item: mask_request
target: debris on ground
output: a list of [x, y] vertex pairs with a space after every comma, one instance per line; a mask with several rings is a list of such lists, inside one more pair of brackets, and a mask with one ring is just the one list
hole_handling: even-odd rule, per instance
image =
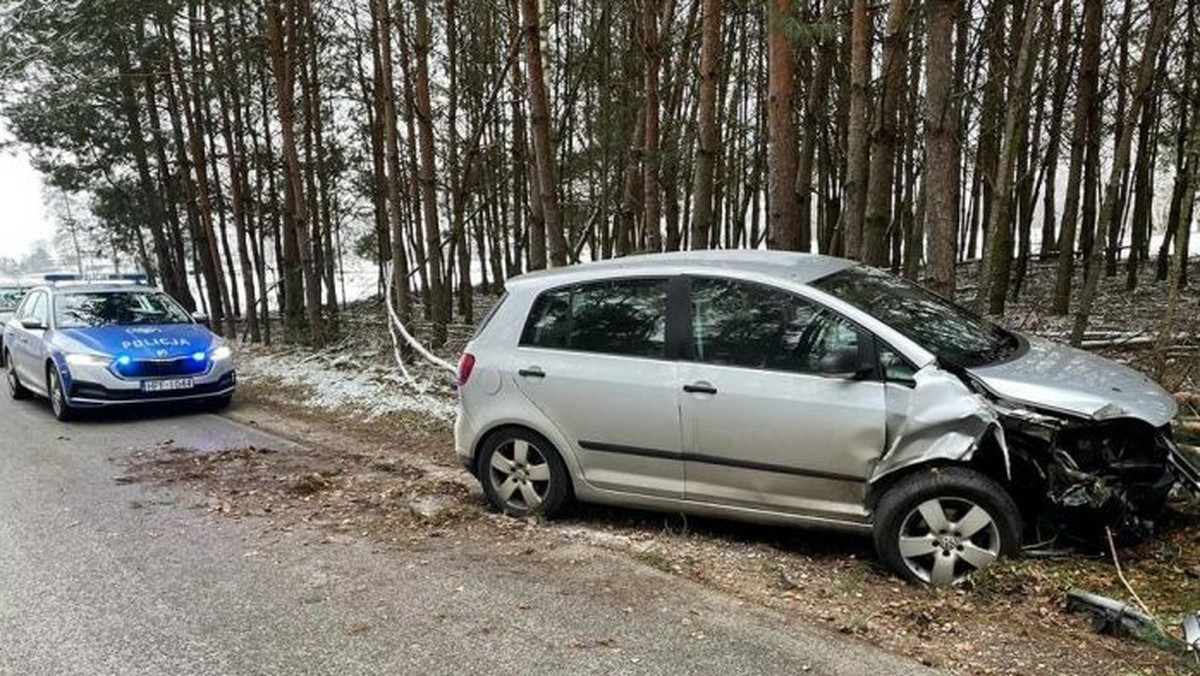
[[1076, 589], [1072, 589], [1067, 593], [1066, 607], [1069, 612], [1089, 614], [1092, 631], [1100, 633], [1135, 637], [1156, 629], [1154, 623], [1150, 617], [1129, 605], [1110, 598]]

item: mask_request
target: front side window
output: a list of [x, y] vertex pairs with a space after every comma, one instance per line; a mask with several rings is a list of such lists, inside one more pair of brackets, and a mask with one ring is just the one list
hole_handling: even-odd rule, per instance
[[692, 355], [696, 361], [720, 365], [801, 373], [821, 373], [821, 360], [832, 352], [859, 348], [859, 331], [856, 327], [828, 309], [786, 292], [757, 284], [721, 279], [696, 279], [692, 281], [691, 326]]
[[665, 356], [667, 304], [667, 284], [665, 280], [619, 280], [585, 284], [544, 293], [535, 302], [520, 343], [526, 346], [563, 349], [637, 357], [661, 358]]
[[59, 295], [56, 299], [55, 317], [59, 328], [70, 328], [135, 325], [178, 324], [192, 323], [191, 317], [166, 294], [153, 292], [110, 291], [106, 292], [75, 292]]
[[45, 326], [48, 322], [48, 311], [45, 293], [39, 292], [30, 297], [22, 306], [22, 319], [35, 319]]
[[877, 352], [880, 369], [886, 381], [907, 385], [915, 385], [915, 370], [909, 362], [893, 349], [881, 343], [877, 343]]

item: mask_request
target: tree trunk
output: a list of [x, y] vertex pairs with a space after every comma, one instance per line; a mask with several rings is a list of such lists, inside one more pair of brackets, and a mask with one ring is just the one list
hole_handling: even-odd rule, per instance
[[1016, 160], [1028, 115], [1026, 104], [1029, 98], [1035, 50], [1035, 39], [1043, 8], [1033, 0], [1027, 10], [1023, 24], [1014, 80], [1012, 86], [1006, 113], [1002, 140], [993, 190], [994, 200], [987, 229], [991, 240], [980, 277], [979, 306], [996, 315], [1003, 315], [1013, 255], [1013, 227], [1012, 210], [1014, 175], [1017, 165]]
[[794, 250], [798, 249], [798, 240], [795, 191], [796, 181], [796, 131], [793, 116], [794, 100], [795, 59], [788, 33], [788, 22], [792, 20], [793, 0], [768, 0], [768, 46], [767, 59], [768, 81], [767, 104], [768, 219], [769, 245], [774, 249]]
[[931, 0], [928, 9], [928, 49], [926, 57], [926, 69], [924, 219], [929, 245], [929, 285], [932, 290], [948, 298], [953, 298], [956, 290], [956, 240], [958, 228], [959, 175], [958, 108], [953, 98], [954, 75], [953, 52], [953, 38], [955, 23], [961, 8], [961, 0]]
[[1074, 269], [1074, 254], [1079, 213], [1080, 192], [1082, 187], [1083, 164], [1088, 143], [1089, 128], [1098, 88], [1100, 51], [1100, 32], [1103, 9], [1102, 0], [1084, 0], [1084, 30], [1076, 99], [1065, 202], [1060, 232], [1059, 255], [1056, 268], [1056, 281], [1052, 307], [1052, 314], [1064, 315], [1069, 311]]
[[903, 98], [907, 66], [906, 43], [909, 6], [908, 0], [890, 0], [886, 31], [883, 38], [882, 77], [882, 90], [876, 112], [871, 141], [871, 159], [868, 175], [866, 209], [860, 257], [867, 265], [882, 266], [888, 263], [887, 235], [892, 206], [897, 134], [897, 114]]
[[542, 60], [538, 0], [520, 0], [524, 27], [524, 36], [532, 138], [542, 205], [542, 215], [545, 221], [550, 262], [555, 267], [565, 266], [567, 262], [567, 244], [557, 196], [557, 182], [551, 138], [549, 102]]
[[868, 109], [870, 96], [871, 62], [872, 57], [871, 36], [872, 30], [867, 0], [852, 0], [851, 24], [850, 99], [847, 133], [847, 168], [845, 182], [845, 200], [843, 241], [845, 257], [856, 259], [861, 257], [867, 189], [869, 147], [868, 126]]
[[[1120, 180], [1129, 163], [1132, 141], [1132, 134], [1141, 111], [1147, 104], [1155, 70], [1158, 50], [1165, 40], [1174, 12], [1175, 0], [1153, 0], [1151, 19], [1130, 105], [1126, 111], [1121, 135], [1117, 138], [1109, 180], [1100, 209], [1099, 223], [1109, 223], [1119, 197]], [[1091, 261], [1074, 320], [1070, 343], [1076, 347], [1081, 344], [1090, 318], [1090, 314], [1097, 291], [1101, 267], [1099, 242], [1095, 242], [1090, 253]]]
[[[301, 55], [297, 54], [299, 39], [297, 32], [298, 13], [297, 0], [285, 0], [283, 8], [274, 0], [269, 0], [267, 22], [268, 38], [281, 131], [282, 150], [287, 166], [287, 196], [294, 234], [294, 247], [298, 250], [300, 266], [303, 276], [304, 306], [307, 317], [309, 341], [312, 346], [318, 348], [324, 345], [324, 332], [322, 322], [319, 276], [312, 259], [313, 252], [308, 224], [309, 214], [305, 197], [302, 170], [295, 137], [295, 67]], [[294, 288], [289, 294], [299, 290]]]
[[428, 58], [431, 47], [432, 29], [428, 13], [427, 0], [415, 0], [413, 4], [415, 20], [415, 32], [413, 38], [416, 75], [416, 115], [419, 134], [420, 160], [420, 173], [419, 178], [425, 227], [429, 272], [431, 318], [433, 323], [432, 346], [439, 347], [444, 344], [447, 336], [447, 323], [449, 319], [445, 312], [448, 306], [441, 263], [441, 239], [437, 211], [436, 167]]
[[695, 162], [694, 193], [694, 207], [691, 226], [690, 249], [707, 249], [710, 236], [716, 226], [713, 190], [717, 155], [717, 107], [718, 73], [721, 62], [721, 0], [704, 0], [701, 23], [702, 29], [698, 115], [698, 139]]

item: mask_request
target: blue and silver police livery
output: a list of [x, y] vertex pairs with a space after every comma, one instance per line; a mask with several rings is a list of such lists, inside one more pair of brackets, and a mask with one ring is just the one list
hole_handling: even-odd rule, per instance
[[207, 400], [219, 408], [229, 403], [237, 383], [232, 351], [224, 341], [198, 322], [168, 295], [135, 279], [93, 281], [57, 278], [28, 292], [14, 316], [4, 327], [4, 353], [9, 391], [15, 399], [37, 394], [49, 399], [57, 418], [67, 420], [79, 409], [167, 401]]

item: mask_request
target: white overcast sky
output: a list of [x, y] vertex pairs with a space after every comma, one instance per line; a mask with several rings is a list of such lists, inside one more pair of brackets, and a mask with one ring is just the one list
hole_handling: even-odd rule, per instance
[[[20, 258], [28, 253], [33, 243], [42, 239], [48, 240], [52, 237], [53, 229], [44, 206], [41, 176], [31, 165], [28, 155], [17, 146], [9, 146], [0, 151], [0, 257]], [[0, 117], [0, 143], [12, 140], [6, 129], [6, 121]]]

